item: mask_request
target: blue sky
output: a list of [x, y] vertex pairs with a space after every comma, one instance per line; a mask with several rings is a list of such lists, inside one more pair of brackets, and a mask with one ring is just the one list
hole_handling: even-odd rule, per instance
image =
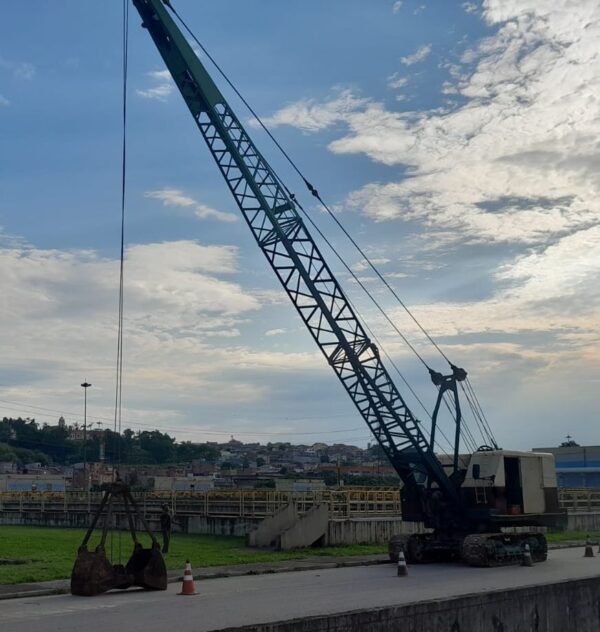
[[[560, 442], [568, 432], [582, 443], [597, 443], [597, 395], [600, 370], [598, 264], [600, 252], [598, 154], [600, 62], [597, 51], [600, 12], [595, 2], [488, 0], [484, 2], [332, 0], [328, 2], [225, 1], [210, 3], [176, 0], [178, 10], [338, 214], [454, 362], [467, 368], [500, 444], [517, 449]], [[241, 220], [189, 114], [132, 7], [130, 41], [124, 420], [134, 428], [160, 427], [183, 439], [214, 440], [234, 435], [245, 440], [344, 441], [366, 445], [369, 433], [312, 343]], [[8, 5], [0, 30], [0, 235], [3, 359], [0, 369], [0, 413], [29, 415], [52, 423], [61, 411], [69, 421], [81, 420], [81, 380], [91, 380], [89, 417], [110, 427], [114, 386], [119, 235], [121, 76], [121, 2], [33, 1]], [[230, 101], [260, 147], [350, 263], [435, 368], [446, 368], [309, 196], [236, 99]], [[345, 288], [424, 401], [432, 402], [436, 393], [423, 369], [324, 249]]]

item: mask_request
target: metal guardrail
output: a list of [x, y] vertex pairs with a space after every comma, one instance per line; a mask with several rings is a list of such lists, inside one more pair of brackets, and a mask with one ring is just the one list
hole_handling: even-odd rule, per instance
[[576, 513], [600, 511], [600, 489], [594, 488], [559, 488], [559, 503], [562, 509], [566, 509], [570, 513]]
[[[269, 490], [214, 490], [203, 492], [138, 492], [132, 494], [144, 516], [160, 514], [162, 505], [167, 503], [175, 515], [186, 516], [243, 517], [260, 519], [273, 514], [290, 502], [295, 502], [300, 513], [304, 513], [316, 505], [326, 501], [329, 505], [331, 518], [338, 519], [357, 517], [397, 516], [401, 513], [400, 492], [396, 489], [369, 489], [361, 488], [338, 490], [329, 489], [307, 492], [289, 492]], [[21, 514], [26, 512], [41, 513], [51, 512], [84, 514], [94, 512], [101, 500], [102, 493], [69, 492], [2, 492], [0, 496], [0, 513]], [[572, 513], [600, 511], [600, 489], [575, 489], [559, 488], [559, 502], [561, 507]]]
[[[330, 509], [330, 517], [335, 519], [355, 517], [396, 516], [400, 514], [400, 490], [382, 489], [347, 490], [322, 490], [307, 492], [289, 492], [266, 490], [238, 490], [195, 492], [162, 492], [132, 493], [144, 516], [160, 513], [162, 505], [167, 503], [175, 515], [182, 516], [200, 516], [262, 518], [273, 514], [290, 502], [295, 502], [299, 512], [303, 513], [323, 502], [327, 502]], [[79, 514], [95, 512], [102, 497], [102, 493], [70, 492], [0, 492], [0, 513], [75, 513]]]

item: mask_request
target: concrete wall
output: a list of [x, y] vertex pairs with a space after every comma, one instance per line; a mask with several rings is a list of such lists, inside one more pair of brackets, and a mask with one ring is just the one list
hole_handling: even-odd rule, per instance
[[298, 518], [294, 524], [280, 534], [277, 543], [277, 548], [283, 550], [288, 550], [296, 548], [307, 547], [326, 537], [329, 519], [328, 503], [322, 503], [313, 507], [303, 515]]
[[285, 622], [230, 628], [239, 632], [460, 632], [598, 632], [600, 628], [600, 578], [549, 584], [527, 588], [498, 591], [469, 596], [402, 606], [394, 606], [293, 620]]
[[[359, 518], [344, 520], [329, 520], [325, 543], [332, 545], [374, 543], [387, 544], [393, 535], [423, 532], [422, 525], [415, 523], [403, 523], [400, 518]], [[246, 536], [264, 522], [257, 518], [236, 517], [176, 516], [183, 532], [193, 534], [231, 535]], [[9, 512], [0, 512], [0, 525], [13, 525], [88, 528], [90, 518], [86, 512], [50, 512], [24, 511], [23, 513]], [[581, 513], [569, 514], [567, 530], [584, 531], [600, 531], [600, 512]], [[158, 529], [158, 515], [149, 514], [148, 519], [152, 528]], [[122, 526], [127, 526], [122, 517]]]
[[600, 512], [579, 512], [575, 513], [570, 513], [568, 516], [567, 530], [574, 531], [587, 531], [600, 530]]
[[347, 544], [387, 544], [393, 535], [419, 533], [425, 531], [421, 523], [407, 523], [398, 518], [368, 518], [366, 519], [331, 520], [329, 522], [326, 543], [331, 546]]
[[248, 534], [248, 545], [256, 547], [268, 547], [276, 543], [280, 534], [294, 525], [298, 520], [298, 512], [295, 503], [289, 503], [275, 514], [262, 520], [255, 529]]
[[176, 520], [180, 521], [182, 526], [182, 531], [191, 534], [220, 535], [245, 536], [259, 525], [260, 519], [244, 518], [235, 518], [194, 516], [184, 517], [181, 519], [176, 516]]
[[0, 525], [25, 526], [64, 527], [71, 527], [86, 528], [89, 526], [90, 518], [88, 514], [84, 512], [39, 512], [35, 511], [29, 512], [25, 511], [21, 513], [11, 512], [0, 512]]

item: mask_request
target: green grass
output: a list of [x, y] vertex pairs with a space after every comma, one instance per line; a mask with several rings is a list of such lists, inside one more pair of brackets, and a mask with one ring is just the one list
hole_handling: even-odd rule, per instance
[[588, 536], [594, 541], [598, 541], [600, 538], [600, 531], [583, 532], [581, 531], [560, 531], [562, 532], [548, 533], [546, 535], [548, 542], [580, 541], [585, 542]]
[[[25, 564], [0, 564], [0, 585], [69, 578], [78, 548], [84, 536], [84, 530], [76, 529], [0, 526], [0, 560], [26, 560]], [[359, 545], [303, 549], [282, 552], [260, 551], [245, 547], [245, 538], [239, 537], [211, 536], [174, 534], [166, 560], [168, 569], [182, 570], [186, 559], [190, 559], [194, 568], [234, 564], [241, 564], [299, 559], [313, 556], [362, 555], [387, 552], [386, 545]], [[121, 541], [122, 561], [126, 562], [132, 549], [132, 542], [128, 533], [113, 534], [112, 542], [114, 555], [112, 559], [118, 562], [119, 540]], [[111, 540], [109, 535], [105, 546], [110, 558]], [[87, 548], [92, 549], [100, 539], [96, 536]], [[146, 547], [149, 543], [149, 538], [144, 535], [141, 539]]]
[[[76, 529], [0, 526], [0, 585], [68, 578], [85, 531]], [[294, 550], [282, 552], [260, 551], [245, 547], [245, 538], [237, 537], [190, 535], [174, 534], [166, 561], [168, 569], [182, 570], [186, 559], [190, 559], [194, 568], [234, 564], [241, 564], [299, 559], [314, 556], [348, 556], [386, 553], [386, 545], [354, 545]], [[588, 535], [595, 541], [600, 540], [600, 531], [588, 532], [565, 531], [547, 534], [548, 542], [584, 541]], [[127, 560], [132, 548], [131, 538], [127, 533], [113, 534], [112, 541], [114, 560], [118, 562], [119, 540], [121, 545], [123, 563]], [[25, 564], [2, 564], [3, 560], [25, 560]], [[110, 556], [111, 542], [109, 534], [106, 547]], [[141, 538], [144, 545], [148, 547], [149, 539], [145, 535]], [[96, 545], [99, 539], [96, 535], [90, 545], [90, 549]]]

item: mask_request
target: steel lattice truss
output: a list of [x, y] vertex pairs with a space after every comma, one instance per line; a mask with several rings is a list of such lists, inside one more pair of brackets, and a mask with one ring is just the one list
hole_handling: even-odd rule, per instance
[[[414, 472], [425, 473], [454, 498], [456, 491], [433, 452], [433, 448], [395, 386], [380, 359], [377, 349], [365, 332], [299, 215], [293, 202], [253, 143], [212, 80], [158, 0], [133, 0], [182, 94], [215, 160], [255, 238], [307, 327], [381, 446], [406, 484], [414, 484]], [[160, 13], [160, 21], [145, 17], [143, 11]]]

